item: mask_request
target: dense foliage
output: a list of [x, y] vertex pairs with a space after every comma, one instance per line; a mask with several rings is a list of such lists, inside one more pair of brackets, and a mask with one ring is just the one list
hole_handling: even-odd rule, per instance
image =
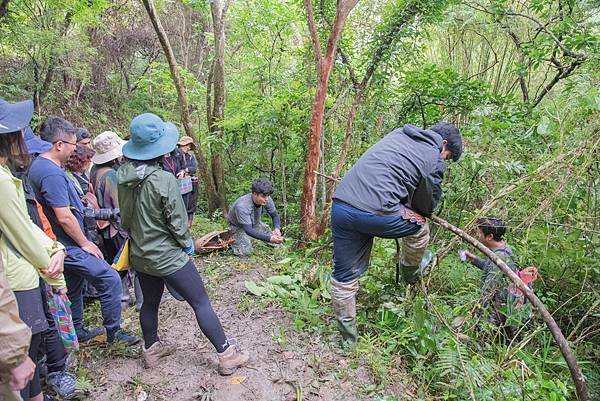
[[[347, 119], [355, 119], [345, 169], [389, 130], [407, 123], [426, 127], [444, 118], [458, 124], [465, 138], [466, 152], [460, 162], [450, 166], [444, 185], [444, 198], [438, 214], [455, 225], [466, 226], [479, 215], [497, 215], [510, 223], [509, 242], [517, 252], [520, 266], [537, 265], [542, 275], [535, 288], [576, 351], [588, 380], [591, 398], [600, 397], [600, 164], [600, 95], [598, 11], [597, 2], [566, 0], [412, 2], [408, 0], [360, 0], [345, 25], [329, 85], [322, 141], [321, 174], [328, 175], [335, 169], [347, 129]], [[196, 0], [156, 2], [184, 81], [195, 131], [207, 155], [216, 150], [224, 154], [227, 198], [230, 202], [248, 190], [250, 179], [260, 176], [272, 179], [288, 237], [302, 239], [298, 222], [308, 127], [316, 77], [303, 4], [298, 0], [254, 0], [230, 2], [226, 15], [225, 81], [226, 97], [223, 135], [212, 135], [207, 125], [207, 83], [211, 75], [213, 40], [209, 2]], [[573, 400], [573, 383], [549, 333], [535, 317], [526, 323], [518, 341], [506, 343], [477, 317], [478, 274], [453, 257], [459, 246], [450, 234], [434, 228], [432, 247], [438, 251], [438, 262], [421, 289], [409, 293], [393, 284], [393, 267], [396, 250], [393, 241], [377, 241], [370, 270], [361, 281], [362, 336], [354, 362], [367, 365], [382, 385], [363, 390], [372, 397], [391, 400], [390, 384], [397, 381], [417, 383], [411, 389], [419, 399], [536, 400]], [[142, 5], [137, 1], [11, 0], [0, 3], [0, 96], [10, 100], [34, 98], [37, 112], [36, 124], [49, 114], [63, 115], [96, 133], [110, 129], [125, 135], [131, 117], [147, 110], [177, 122], [179, 118], [177, 96], [165, 57]], [[317, 331], [327, 338], [334, 326], [322, 326], [328, 311], [327, 274], [332, 266], [328, 232], [317, 241], [280, 262], [282, 278], [250, 285], [257, 295], [278, 298], [297, 314], [297, 329]], [[336, 1], [326, 0], [314, 4], [319, 36], [325, 40], [335, 14]], [[320, 176], [317, 191], [321, 210], [326, 205], [326, 179]], [[355, 116], [348, 115], [356, 90], [365, 90]], [[364, 89], [359, 84], [377, 57], [381, 58]], [[418, 17], [406, 19], [406, 9]]]

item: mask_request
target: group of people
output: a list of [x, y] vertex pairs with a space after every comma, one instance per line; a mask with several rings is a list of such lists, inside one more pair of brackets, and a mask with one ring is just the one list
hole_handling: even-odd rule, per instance
[[[70, 319], [80, 345], [92, 341], [120, 342], [128, 346], [136, 345], [141, 339], [121, 327], [123, 284], [120, 275], [111, 265], [126, 243], [129, 247], [129, 263], [135, 270], [142, 301], [139, 318], [143, 335], [142, 360], [146, 368], [157, 366], [163, 358], [175, 352], [176, 346], [157, 336], [158, 311], [165, 283], [193, 308], [200, 328], [217, 351], [220, 374], [229, 375], [250, 359], [226, 334], [211, 304], [201, 278], [191, 257], [194, 251], [189, 222], [193, 208], [184, 201], [184, 195], [196, 196], [193, 190], [181, 190], [181, 181], [195, 173], [195, 163], [189, 152], [191, 145], [188, 138], [181, 138], [175, 125], [147, 112], [131, 120], [129, 141], [124, 141], [114, 132], [106, 131], [92, 139], [88, 132], [59, 117], [49, 117], [39, 127], [39, 138], [29, 127], [34, 110], [31, 100], [12, 104], [0, 99], [0, 191], [4, 204], [0, 211], [0, 309], [2, 324], [0, 330], [0, 399], [46, 401], [53, 398], [42, 392], [40, 374], [42, 362], [47, 370], [46, 384], [62, 398], [71, 398], [75, 392], [75, 378], [66, 371], [68, 354], [49, 309], [48, 297], [58, 296], [70, 305]], [[86, 284], [94, 288], [100, 300], [103, 327], [85, 327], [83, 318], [84, 304], [83, 295]], [[171, 171], [163, 170], [165, 155], [169, 155], [177, 168]]]
[[[2, 315], [0, 362], [0, 395], [10, 400], [20, 399], [40, 401], [52, 398], [43, 394], [40, 382], [40, 361], [44, 360], [47, 370], [46, 383], [63, 399], [73, 395], [75, 380], [66, 370], [67, 354], [48, 309], [48, 297], [57, 294], [70, 302], [72, 322], [80, 344], [105, 336], [108, 343], [121, 342], [132, 347], [142, 339], [121, 328], [121, 311], [130, 287], [111, 265], [127, 244], [129, 264], [135, 271], [140, 324], [143, 337], [142, 358], [145, 368], [159, 366], [163, 358], [177, 351], [176, 345], [158, 336], [158, 313], [165, 285], [193, 308], [198, 325], [218, 353], [219, 373], [227, 376], [250, 360], [224, 332], [191, 256], [195, 251], [190, 229], [197, 201], [196, 161], [193, 156], [194, 141], [188, 137], [180, 138], [176, 125], [148, 112], [132, 119], [127, 142], [111, 130], [92, 137], [88, 131], [58, 117], [48, 117], [38, 129], [39, 138], [29, 127], [33, 112], [33, 102], [9, 103], [0, 99], [0, 190], [4, 204], [0, 211], [0, 311]], [[426, 253], [430, 233], [426, 219], [436, 209], [442, 194], [442, 182], [447, 160], [458, 161], [464, 148], [458, 128], [445, 121], [425, 130], [409, 124], [394, 130], [365, 152], [340, 182], [334, 194], [331, 215], [334, 261], [330, 287], [333, 309], [343, 341], [352, 345], [357, 340], [356, 299], [360, 276], [367, 270], [374, 237], [403, 238], [401, 261], [402, 278], [413, 285], [425, 271], [432, 255]], [[272, 182], [259, 178], [252, 183], [251, 192], [235, 200], [226, 219], [235, 241], [231, 249], [236, 256], [248, 256], [252, 251], [252, 238], [276, 246], [283, 242], [280, 219], [272, 198]], [[512, 253], [502, 237], [507, 228], [498, 218], [479, 221], [478, 236], [513, 268]], [[494, 290], [492, 305], [506, 301], [500, 274], [490, 262], [465, 251], [464, 257], [484, 271], [483, 290]], [[104, 327], [84, 327], [84, 288], [93, 288], [100, 302]], [[265, 212], [272, 220], [273, 230], [261, 221]]]

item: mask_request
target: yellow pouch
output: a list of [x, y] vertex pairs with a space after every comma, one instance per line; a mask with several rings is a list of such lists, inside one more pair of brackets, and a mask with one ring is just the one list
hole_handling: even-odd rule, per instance
[[127, 239], [119, 252], [115, 258], [115, 260], [112, 265], [113, 269], [117, 271], [124, 271], [128, 270], [130, 266], [129, 261], [129, 239]]

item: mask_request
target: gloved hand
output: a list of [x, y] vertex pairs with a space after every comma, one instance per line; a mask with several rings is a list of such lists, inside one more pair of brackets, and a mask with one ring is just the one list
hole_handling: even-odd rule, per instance
[[192, 245], [183, 249], [185, 253], [189, 255], [193, 255], [195, 251], [194, 245], [192, 242]]

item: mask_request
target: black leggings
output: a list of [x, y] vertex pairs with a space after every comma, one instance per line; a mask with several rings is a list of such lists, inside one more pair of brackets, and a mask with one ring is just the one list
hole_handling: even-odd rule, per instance
[[219, 353], [227, 349], [229, 345], [220, 321], [212, 307], [202, 280], [191, 258], [181, 269], [165, 277], [157, 277], [137, 272], [143, 296], [143, 302], [140, 312], [140, 321], [146, 350], [159, 340], [157, 332], [158, 326], [158, 311], [164, 288], [165, 282], [176, 290], [194, 310], [198, 324], [201, 330]]

